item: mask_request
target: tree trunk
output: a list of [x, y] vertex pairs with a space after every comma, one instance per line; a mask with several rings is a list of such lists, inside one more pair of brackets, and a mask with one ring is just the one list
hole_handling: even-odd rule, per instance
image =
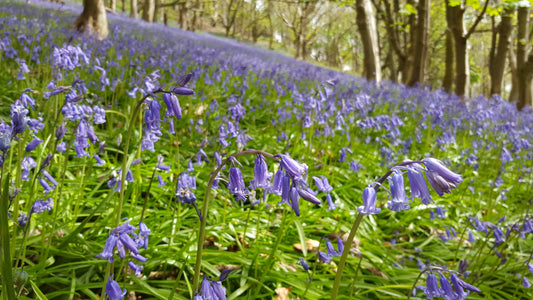
[[515, 10], [506, 10], [502, 16], [500, 24], [497, 29], [498, 33], [498, 38], [497, 47], [495, 48], [491, 57], [490, 67], [489, 69], [491, 77], [491, 95], [502, 95], [502, 85], [503, 77], [505, 69], [505, 64], [510, 44], [510, 36], [513, 28], [512, 24], [513, 20], [512, 16]]
[[146, 0], [144, 1], [143, 10], [142, 19], [147, 22], [149, 23], [153, 23], [154, 20], [155, 2], [154, 0]]
[[83, 11], [74, 23], [74, 27], [81, 32], [85, 32], [96, 35], [99, 39], [103, 39], [107, 36], [109, 32], [106, 12], [103, 0], [83, 0], [84, 7]]
[[519, 83], [518, 74], [518, 70], [516, 56], [514, 51], [509, 51], [508, 54], [509, 65], [511, 70], [511, 90], [508, 99], [511, 102], [518, 102], [518, 87]]
[[532, 91], [533, 69], [533, 52], [528, 54], [529, 50], [528, 46], [530, 42], [529, 33], [530, 21], [529, 16], [530, 12], [528, 7], [518, 7], [517, 44], [517, 53], [516, 57], [517, 61], [518, 83], [518, 100], [517, 107], [520, 111], [527, 105], [532, 105]]
[[116, 10], [116, 0], [109, 0], [109, 7], [112, 12], [115, 12]]
[[379, 53], [377, 37], [377, 30], [371, 4], [369, 0], [356, 0], [356, 6], [357, 16], [356, 21], [360, 33], [363, 46], [364, 56], [364, 68], [363, 73], [364, 77], [370, 80], [375, 80], [378, 84], [381, 80], [381, 73]]
[[430, 0], [420, 0], [418, 7], [418, 21], [415, 40], [415, 49], [414, 54], [413, 67], [409, 76], [408, 85], [412, 86], [417, 82], [421, 84], [424, 82], [425, 69], [427, 57], [429, 38], [430, 14]]
[[454, 77], [454, 63], [455, 59], [454, 50], [454, 41], [452, 32], [448, 29], [446, 32], [446, 36], [445, 47], [446, 45], [445, 54], [445, 74], [443, 80], [443, 86], [444, 90], [448, 93], [452, 92]]
[[130, 17], [136, 19], [138, 16], [138, 4], [137, 0], [131, 0], [130, 3]]
[[153, 18], [153, 22], [158, 22], [162, 21], [160, 19], [161, 0], [154, 0], [154, 7]]
[[448, 26], [453, 33], [455, 50], [454, 52], [455, 56], [455, 93], [461, 97], [468, 97], [469, 85], [469, 65], [467, 51], [467, 41], [464, 37], [465, 32], [463, 19], [464, 15], [464, 8], [460, 5], [452, 6], [448, 5], [446, 9], [449, 10], [450, 16], [448, 19]]

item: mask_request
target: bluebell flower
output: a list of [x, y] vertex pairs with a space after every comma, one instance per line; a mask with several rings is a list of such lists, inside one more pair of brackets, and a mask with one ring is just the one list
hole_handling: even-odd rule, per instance
[[112, 275], [110, 275], [106, 284], [106, 288], [105, 291], [110, 300], [118, 300], [123, 299], [127, 291], [126, 289], [122, 290], [121, 291], [120, 287], [117, 282], [112, 279]]
[[12, 130], [10, 126], [5, 123], [1, 121], [0, 122], [0, 151], [4, 152], [4, 153], [9, 149], [11, 142], [12, 135]]
[[[280, 168], [276, 173], [274, 176], [272, 184], [269, 190], [269, 192], [277, 195], [280, 196], [282, 195], [283, 183], [283, 179], [285, 176], [285, 172]], [[290, 178], [289, 181], [290, 183]]]
[[281, 168], [286, 172], [286, 175], [297, 181], [303, 181], [303, 176], [307, 173], [308, 167], [306, 164], [303, 164], [298, 162], [290, 157], [290, 156], [282, 154], [277, 154], [276, 157], [280, 157], [281, 158], [280, 163]]
[[93, 114], [94, 120], [93, 118], [94, 124], [103, 124], [106, 122], [105, 115], [105, 110], [101, 107], [97, 105], [95, 105], [94, 107], [93, 105], [94, 116]]
[[411, 191], [411, 198], [419, 198], [423, 204], [427, 205], [431, 203], [432, 199], [430, 193], [423, 175], [419, 169], [413, 167], [409, 167], [407, 172], [409, 180]]
[[290, 190], [290, 195], [289, 195], [291, 207], [292, 207], [294, 212], [295, 212], [296, 216], [300, 216], [299, 205], [299, 195], [298, 190], [296, 187], [292, 186]]
[[478, 288], [472, 285], [465, 282], [456, 275], [453, 273], [451, 273], [451, 280], [454, 285], [456, 292], [458, 292], [459, 295], [458, 286], [462, 288], [460, 289], [464, 289], [475, 292], [482, 292]]
[[297, 188], [297, 189], [299, 196], [305, 200], [314, 204], [320, 205], [321, 203], [321, 202], [316, 196], [311, 193], [310, 193], [309, 189], [299, 188]]
[[144, 222], [140, 222], [139, 225], [139, 234], [143, 239], [143, 245], [146, 250], [148, 246], [148, 239], [151, 232], [151, 230], [146, 226]]
[[376, 208], [376, 204], [377, 198], [375, 189], [372, 186], [366, 187], [363, 192], [363, 205], [358, 207], [358, 212], [365, 215], [375, 214], [379, 214], [382, 210], [380, 208]]
[[41, 171], [41, 172], [45, 178], [55, 186], [57, 186], [59, 183], [44, 169], [42, 170]]
[[164, 181], [161, 175], [158, 175], [158, 186], [161, 187], [166, 185], [168, 183]]
[[528, 288], [532, 287], [531, 286], [531, 282], [530, 284], [529, 280], [525, 277], [522, 278], [522, 283], [523, 287]]
[[450, 283], [447, 279], [447, 278], [442, 275], [438, 277], [441, 285], [442, 293], [443, 291], [443, 296], [445, 300], [454, 300], [458, 298], [458, 294], [454, 291]]
[[429, 273], [428, 276], [426, 283], [426, 287], [422, 289], [428, 299], [430, 299], [434, 297], [443, 297], [444, 295], [444, 291], [439, 287], [437, 278], [435, 274]]
[[114, 258], [113, 253], [113, 249], [116, 247], [118, 239], [117, 235], [111, 233], [106, 241], [103, 251], [99, 254], [96, 256], [103, 259], [107, 259], [110, 263], [113, 262]]
[[32, 151], [43, 142], [43, 141], [36, 137], [34, 137], [34, 139], [28, 143], [28, 144], [25, 149], [26, 152], [30, 152]]
[[43, 188], [45, 193], [46, 194], [47, 194], [52, 191], [53, 191], [53, 187], [50, 186], [43, 178], [39, 178], [39, 182]]
[[24, 157], [22, 161], [22, 166], [21, 179], [25, 181], [29, 180], [29, 176], [30, 172], [31, 169], [36, 167], [38, 165], [37, 164], [33, 158], [29, 156], [25, 157]]
[[270, 178], [272, 177], [272, 173], [268, 172], [268, 166], [267, 166], [265, 158], [260, 154], [258, 154], [255, 159], [254, 172], [254, 178], [251, 183], [251, 187], [254, 189], [260, 188], [263, 189], [268, 189], [270, 186]]
[[67, 130], [66, 126], [66, 122], [62, 122], [58, 127], [56, 130], [56, 136], [57, 140], [61, 140], [64, 136]]
[[176, 119], [181, 119], [182, 117], [181, 107], [178, 99], [175, 95], [168, 93], [164, 93], [163, 95], [163, 99], [166, 105], [167, 109], [167, 115], [176, 117]]
[[48, 200], [38, 200], [33, 204], [32, 209], [32, 213], [40, 214], [46, 211], [50, 211], [53, 207], [53, 200], [50, 198], [46, 199]]
[[135, 275], [138, 276], [140, 276], [143, 269], [143, 266], [140, 266], [136, 264], [131, 261], [129, 261], [128, 264], [129, 267], [133, 270]]
[[173, 94], [180, 95], [194, 95], [195, 93], [192, 89], [184, 87], [175, 87], [172, 91]]
[[436, 159], [432, 158], [426, 158], [422, 160], [427, 169], [426, 175], [431, 185], [440, 197], [445, 193], [450, 193], [452, 189], [456, 188], [458, 183], [462, 182], [462, 176], [453, 172], [446, 168], [442, 162]]
[[299, 258], [298, 261], [299, 265], [300, 263], [301, 265], [305, 271], [309, 271], [309, 265], [305, 259], [303, 258]]
[[12, 119], [11, 121], [12, 125], [12, 136], [14, 137], [22, 133], [26, 130], [26, 126], [29, 118], [28, 119], [27, 115], [29, 112], [22, 104], [21, 102], [17, 100], [14, 104], [11, 105], [11, 108], [10, 115]]
[[20, 227], [25, 227], [27, 225], [28, 217], [24, 212], [20, 212], [19, 216], [17, 220], [17, 222]]
[[326, 264], [330, 262], [331, 262], [332, 258], [332, 256], [327, 253], [325, 253], [321, 251], [319, 251], [318, 256], [321, 261]]
[[533, 275], [533, 264], [531, 263], [529, 263], [528, 265], [528, 269]]
[[186, 172], [182, 172], [179, 177], [175, 196], [176, 195], [181, 203], [186, 204], [191, 204], [196, 201], [196, 197], [193, 190], [196, 190], [196, 181], [195, 177], [191, 176]]
[[405, 202], [408, 202], [405, 192], [404, 182], [402, 173], [398, 170], [394, 170], [392, 176], [390, 184], [391, 199], [388, 203], [388, 209], [398, 212], [404, 210], [409, 210], [410, 206]]
[[56, 148], [58, 152], [62, 153], [66, 152], [66, 143], [64, 142], [60, 142], [62, 143], [57, 144], [57, 147]]
[[324, 240], [326, 244], [327, 252], [330, 256], [335, 257], [340, 256], [341, 253], [337, 252], [334, 248], [330, 240], [325, 237], [323, 237]]
[[241, 171], [238, 167], [234, 166], [230, 168], [229, 174], [229, 178], [228, 189], [230, 192], [230, 194], [235, 195], [237, 201], [244, 201], [246, 198], [247, 193], [248, 195], [248, 190], [246, 189]]

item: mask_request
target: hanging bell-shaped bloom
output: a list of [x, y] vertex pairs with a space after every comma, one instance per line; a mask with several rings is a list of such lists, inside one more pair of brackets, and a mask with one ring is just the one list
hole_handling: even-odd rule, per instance
[[268, 172], [268, 167], [264, 158], [260, 153], [256, 158], [255, 160], [254, 173], [254, 178], [252, 182], [251, 187], [254, 189], [259, 188], [266, 189], [270, 187], [270, 178], [272, 177], [272, 173]]
[[123, 299], [125, 294], [127, 293], [126, 289], [122, 290], [121, 291], [120, 287], [117, 282], [112, 279], [112, 275], [111, 275], [108, 280], [107, 282], [105, 291], [110, 300], [118, 300]]
[[392, 178], [390, 184], [391, 199], [388, 203], [388, 209], [399, 212], [403, 210], [407, 210], [411, 207], [405, 202], [409, 202], [406, 196], [405, 191], [403, 176], [400, 171], [396, 170], [392, 173]]
[[230, 170], [229, 175], [229, 179], [228, 188], [231, 194], [235, 195], [236, 196], [236, 200], [240, 201], [244, 201], [248, 192], [245, 186], [241, 170], [239, 168], [235, 167], [231, 167]]
[[409, 167], [407, 172], [409, 180], [411, 191], [411, 198], [419, 198], [423, 204], [429, 205], [432, 201], [431, 195], [430, 195], [428, 187], [421, 170], [417, 168]]
[[377, 198], [375, 189], [371, 186], [368, 186], [363, 192], [363, 205], [358, 207], [359, 214], [360, 213], [366, 215], [374, 214], [378, 214], [382, 211], [381, 210], [380, 208], [376, 208], [376, 204]]
[[433, 158], [426, 158], [422, 160], [427, 169], [426, 175], [431, 185], [441, 197], [444, 193], [450, 193], [452, 189], [456, 188], [458, 183], [462, 182], [462, 176], [453, 172], [446, 167], [444, 165], [441, 161]]

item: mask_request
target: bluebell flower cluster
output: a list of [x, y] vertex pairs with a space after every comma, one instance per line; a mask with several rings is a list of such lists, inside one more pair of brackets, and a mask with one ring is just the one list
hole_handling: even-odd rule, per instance
[[[143, 263], [148, 259], [140, 255], [139, 248], [148, 246], [148, 238], [150, 231], [146, 225], [142, 221], [139, 225], [139, 234], [135, 234], [136, 227], [129, 224], [129, 220], [112, 230], [106, 242], [103, 250], [97, 257], [108, 260], [109, 262], [113, 262], [115, 257], [115, 248], [118, 254], [121, 259], [125, 259], [128, 252], [130, 257]], [[137, 276], [141, 274], [142, 267], [129, 260], [128, 265], [134, 272]]]
[[327, 264], [328, 263], [335, 257], [341, 256], [344, 250], [344, 243], [341, 238], [337, 236], [337, 250], [334, 249], [334, 247], [328, 238], [325, 237], [321, 238], [325, 241], [326, 245], [327, 252], [324, 252], [320, 251], [319, 250], [318, 255], [321, 261]]
[[226, 278], [222, 278], [218, 281], [213, 280], [206, 276], [205, 275], [201, 284], [201, 296], [199, 293], [195, 295], [194, 300], [226, 300], [226, 288], [222, 286], [222, 281]]
[[[431, 299], [435, 297], [441, 297], [445, 299], [456, 300], [463, 300], [468, 296], [470, 292], [481, 292], [478, 288], [464, 281], [453, 271], [449, 271], [450, 278], [446, 278], [442, 273], [438, 272], [439, 278], [432, 271], [428, 271], [428, 276], [426, 282], [426, 286], [417, 286], [416, 289], [423, 291], [427, 298], [427, 299]], [[415, 290], [412, 292], [415, 293]]]
[[[423, 204], [430, 204], [432, 200], [426, 181], [423, 174], [425, 173], [430, 184], [437, 193], [441, 196], [445, 193], [450, 193], [462, 180], [462, 176], [449, 170], [441, 161], [433, 158], [426, 158], [419, 162], [406, 161], [392, 168], [390, 182], [390, 200], [387, 206], [390, 210], [396, 211], [409, 210], [410, 208], [409, 202], [415, 198], [419, 198]], [[381, 186], [381, 182], [377, 182], [369, 185], [363, 192], [363, 205], [357, 209], [362, 214], [378, 214], [381, 210], [375, 207], [376, 203], [376, 186]], [[406, 169], [409, 180], [411, 191], [411, 200], [406, 195], [402, 170]], [[389, 176], [387, 175], [383, 180]]]

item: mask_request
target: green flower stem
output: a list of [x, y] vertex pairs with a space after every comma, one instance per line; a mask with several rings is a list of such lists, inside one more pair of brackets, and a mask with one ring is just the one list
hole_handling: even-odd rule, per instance
[[0, 231], [1, 253], [0, 257], [2, 276], [2, 294], [4, 295], [4, 299], [15, 299], [15, 292], [14, 288], [12, 261], [10, 249], [10, 242], [8, 218], [9, 194], [9, 184], [10, 182], [9, 173], [4, 180], [4, 168], [2, 167], [0, 178]]
[[338, 265], [335, 279], [330, 299], [333, 300], [337, 298], [338, 291], [340, 284], [342, 274], [348, 255], [351, 250], [351, 246], [355, 237], [355, 235], [361, 222], [364, 215], [359, 213], [353, 225], [349, 235], [347, 239], [345, 247]]
[[[359, 213], [353, 225], [347, 240], [346, 241], [346, 245], [343, 252], [338, 266], [336, 275], [331, 295], [331, 300], [335, 300], [337, 297], [341, 279], [343, 271], [346, 261], [348, 255], [351, 250], [351, 246], [355, 237], [355, 235], [361, 222], [364, 215]], [[375, 188], [376, 192], [380, 188], [382, 183], [391, 175], [393, 171], [389, 170], [388, 172], [376, 181], [380, 185], [376, 185]], [[420, 163], [422, 161], [405, 161], [394, 166], [401, 167], [406, 166], [411, 164]]]
[[412, 295], [417, 283], [421, 277], [423, 273], [424, 274], [427, 270], [428, 269], [425, 269], [421, 271], [417, 277], [410, 290], [409, 291], [408, 295], [407, 296], [407, 300], [409, 300], [411, 296]]
[[[120, 224], [123, 205], [125, 188], [126, 184], [125, 183], [127, 171], [127, 167], [129, 146], [131, 138], [136, 117], [140, 110], [145, 100], [149, 97], [156, 93], [165, 92], [161, 89], [157, 89], [148, 94], [138, 101], [130, 117], [128, 128], [128, 132], [126, 137], [125, 146], [123, 152], [123, 157], [121, 173], [121, 184], [119, 200], [118, 204], [115, 208], [114, 212], [116, 216], [115, 223], [115, 227], [118, 227]], [[110, 263], [108, 268], [104, 279], [104, 283], [101, 294], [101, 299], [105, 299], [105, 288], [110, 274], [112, 274], [114, 269], [114, 263]]]
[[202, 213], [200, 217], [201, 221], [200, 227], [198, 233], [198, 237], [197, 254], [194, 272], [193, 289], [194, 293], [198, 292], [200, 273], [202, 258], [203, 246], [205, 239], [205, 233], [207, 217], [209, 203], [212, 189], [212, 185], [222, 168], [230, 161], [230, 157], [234, 157], [234, 158], [247, 155], [256, 155], [261, 154], [266, 157], [278, 160], [271, 154], [263, 151], [257, 150], [246, 150], [248, 151], [239, 152], [230, 156], [224, 160], [222, 162], [218, 167], [211, 175], [208, 182], [205, 195], [202, 209]]

